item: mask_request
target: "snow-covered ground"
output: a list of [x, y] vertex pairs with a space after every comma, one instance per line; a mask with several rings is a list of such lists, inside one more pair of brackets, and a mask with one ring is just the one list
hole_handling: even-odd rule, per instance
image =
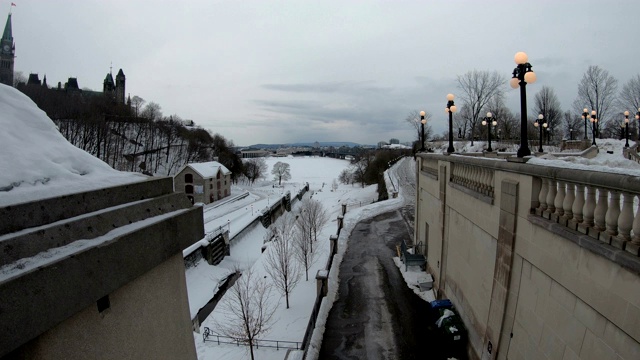
[[148, 178], [141, 174], [116, 171], [100, 160], [70, 144], [59, 132], [54, 124], [47, 116], [30, 98], [13, 88], [0, 83], [0, 148], [0, 207], [73, 193], [140, 181]]
[[[313, 335], [310, 346], [309, 358], [314, 359], [321, 344], [323, 327], [333, 302], [337, 296], [338, 268], [348, 244], [348, 236], [357, 222], [384, 212], [401, 207], [406, 203], [414, 201], [414, 193], [405, 194], [401, 187], [398, 198], [359, 207], [349, 207], [344, 220], [344, 228], [339, 238], [339, 248], [330, 277], [329, 293], [323, 303], [317, 322], [317, 329]], [[336, 193], [331, 193], [327, 187], [342, 169], [348, 165], [345, 161], [334, 169], [327, 165], [313, 165], [322, 158], [290, 158], [288, 159], [267, 159], [270, 166], [276, 161], [291, 162], [293, 182], [305, 182], [307, 174], [316, 181], [310, 181], [311, 190], [316, 190], [325, 182], [325, 190], [313, 196], [324, 203], [335, 216], [339, 210], [339, 205], [343, 200], [339, 197], [346, 189], [350, 190], [351, 202], [361, 199], [364, 205], [375, 197], [375, 187], [360, 188], [349, 185], [340, 185]], [[598, 139], [600, 151], [594, 159], [588, 159], [572, 156], [548, 155], [530, 159], [528, 163], [567, 168], [582, 168], [587, 167], [592, 170], [608, 172], [617, 172], [636, 176], [640, 175], [640, 165], [632, 161], [623, 158], [624, 141], [609, 139]], [[284, 309], [284, 299], [279, 299], [279, 305], [275, 317], [277, 321], [271, 331], [260, 338], [267, 339], [301, 342], [316, 293], [315, 284], [310, 275], [309, 282], [301, 281], [291, 294], [291, 309]], [[244, 346], [220, 345], [210, 342], [204, 343], [200, 334], [194, 334], [199, 359], [247, 359], [249, 350]], [[434, 299], [433, 291], [420, 291], [417, 284], [430, 278], [425, 272], [410, 268], [408, 272], [401, 271], [409, 287], [427, 302]], [[242, 254], [253, 253], [252, 259], [244, 262], [244, 267], [253, 262], [252, 269], [265, 276], [263, 259], [258, 252], [262, 244], [261, 235], [251, 235], [257, 237], [251, 241], [248, 236], [245, 240], [247, 247]], [[287, 351], [265, 348], [256, 349], [256, 357], [260, 359], [283, 359]], [[483, 144], [477, 141], [472, 147], [469, 143], [460, 142], [457, 149], [462, 152], [472, 152], [481, 151]], [[215, 312], [201, 325], [215, 331], [216, 321], [222, 320], [222, 314]], [[328, 237], [336, 231], [334, 220], [321, 237], [328, 249]], [[390, 176], [397, 185], [400, 180], [393, 167], [388, 172], [387, 180]], [[309, 273], [315, 275], [316, 269], [321, 268], [325, 262], [324, 257]], [[269, 181], [258, 187], [269, 192]], [[316, 168], [322, 168], [321, 175], [311, 173]], [[233, 262], [234, 251], [232, 247], [232, 257], [227, 260]], [[229, 263], [226, 267], [230, 273], [232, 267]], [[402, 161], [413, 162], [408, 157]], [[401, 263], [396, 259], [397, 266], [402, 267]], [[613, 155], [606, 152], [613, 151]]]

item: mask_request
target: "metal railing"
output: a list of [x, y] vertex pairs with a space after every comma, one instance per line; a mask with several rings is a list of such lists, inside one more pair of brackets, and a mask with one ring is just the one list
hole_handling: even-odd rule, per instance
[[[203, 342], [213, 342], [219, 344], [230, 344], [238, 346], [249, 346], [249, 340], [247, 339], [236, 338], [215, 334], [206, 326], [203, 333]], [[273, 340], [259, 339], [253, 339], [253, 345], [257, 348], [263, 347], [265, 348], [288, 349], [301, 350], [301, 342]]]

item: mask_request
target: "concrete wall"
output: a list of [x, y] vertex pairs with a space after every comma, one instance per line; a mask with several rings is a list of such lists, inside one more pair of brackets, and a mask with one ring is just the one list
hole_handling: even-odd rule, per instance
[[196, 356], [189, 315], [183, 260], [181, 254], [177, 254], [166, 261], [128, 284], [109, 294], [110, 308], [100, 313], [95, 303], [23, 346], [19, 354], [20, 358], [45, 359], [195, 359]]
[[[430, 158], [430, 171], [418, 170], [415, 242], [428, 238], [427, 268], [432, 275], [439, 298], [450, 298], [461, 314], [470, 334], [470, 359], [640, 359], [640, 273], [607, 258], [582, 243], [595, 240], [531, 214], [531, 209], [537, 206], [537, 195], [540, 185], [536, 178], [519, 170], [527, 164], [513, 165], [513, 171], [508, 171], [511, 165], [502, 162], [493, 173], [494, 194], [490, 197], [450, 181], [452, 162], [460, 161], [458, 157], [436, 156], [438, 176], [434, 176], [434, 161]], [[639, 263], [640, 259], [627, 257], [627, 261]], [[482, 161], [468, 160], [482, 166]]]

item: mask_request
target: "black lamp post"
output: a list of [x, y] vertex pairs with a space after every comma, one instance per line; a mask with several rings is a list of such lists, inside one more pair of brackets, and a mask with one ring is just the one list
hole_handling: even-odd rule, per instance
[[453, 144], [452, 119], [453, 114], [457, 109], [455, 105], [454, 104], [454, 95], [452, 94], [448, 94], [447, 97], [448, 103], [447, 101], [446, 112], [448, 113], [449, 117], [449, 145], [447, 151], [449, 153], [451, 153], [456, 152], [455, 151]]
[[625, 139], [626, 137], [625, 147], [629, 148], [629, 111], [625, 111], [624, 114], [625, 118], [624, 122], [625, 130]]
[[587, 120], [589, 117], [589, 113], [587, 108], [584, 108], [583, 110], [582, 117], [584, 121], [584, 140], [588, 140], [587, 131]]
[[591, 116], [590, 121], [592, 125], [592, 145], [596, 145], [596, 140], [595, 142], [596, 136], [596, 127], [598, 119], [597, 120], [596, 114], [597, 114], [596, 110], [592, 110], [591, 112]]
[[420, 113], [421, 121], [421, 144], [420, 151], [424, 152], [425, 149], [424, 144], [425, 141], [424, 136], [425, 138], [424, 131], [424, 127], [426, 122], [425, 117], [425, 111], [421, 111]]
[[537, 120], [534, 121], [534, 126], [539, 128], [540, 133], [539, 136], [539, 147], [538, 152], [542, 153], [543, 151], [542, 143], [543, 137], [543, 129], [547, 127], [547, 125], [546, 120], [542, 114], [539, 114]]
[[517, 157], [521, 158], [532, 154], [528, 147], [527, 140], [527, 117], [526, 94], [526, 84], [528, 83], [533, 84], [536, 80], [536, 75], [532, 70], [532, 66], [528, 61], [528, 57], [526, 53], [522, 52], [515, 53], [515, 61], [517, 65], [513, 72], [513, 76], [510, 82], [511, 87], [515, 89], [520, 85], [521, 113], [521, 123], [520, 146], [517, 152]]
[[491, 125], [496, 126], [497, 122], [493, 116], [491, 112], [488, 112], [482, 122], [482, 125], [488, 126], [488, 147], [487, 151], [492, 153], [491, 140]]

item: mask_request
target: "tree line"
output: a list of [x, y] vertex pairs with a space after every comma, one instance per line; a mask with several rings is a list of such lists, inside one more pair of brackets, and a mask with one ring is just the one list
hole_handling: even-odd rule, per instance
[[[543, 141], [552, 139], [580, 139], [585, 137], [585, 122], [588, 138], [594, 133], [599, 138], [612, 138], [621, 137], [625, 110], [630, 111], [629, 124], [629, 135], [631, 140], [636, 138], [638, 126], [635, 116], [640, 107], [640, 75], [633, 76], [619, 89], [618, 82], [606, 69], [593, 65], [588, 68], [577, 85], [577, 96], [569, 107], [563, 109], [553, 88], [545, 85], [535, 94], [532, 107], [528, 113], [528, 129], [529, 139], [539, 140], [540, 132], [533, 123], [541, 113], [547, 125], [543, 130]], [[457, 87], [459, 91], [456, 103], [458, 109], [453, 118], [453, 137], [472, 141], [487, 138], [488, 126], [480, 125], [490, 111], [497, 121], [497, 126], [491, 130], [493, 139], [510, 140], [519, 139], [521, 113], [511, 111], [504, 102], [505, 77], [497, 71], [487, 71], [473, 70], [457, 77]], [[418, 147], [421, 132], [419, 111], [411, 111], [404, 120], [416, 131], [416, 143], [414, 150]], [[425, 127], [425, 139], [446, 140], [449, 136], [448, 130], [440, 135], [434, 135], [429, 124], [432, 116], [428, 111], [425, 116], [427, 123]], [[591, 110], [595, 110], [597, 121], [591, 122]], [[585, 108], [589, 114], [586, 119], [582, 116]]]

